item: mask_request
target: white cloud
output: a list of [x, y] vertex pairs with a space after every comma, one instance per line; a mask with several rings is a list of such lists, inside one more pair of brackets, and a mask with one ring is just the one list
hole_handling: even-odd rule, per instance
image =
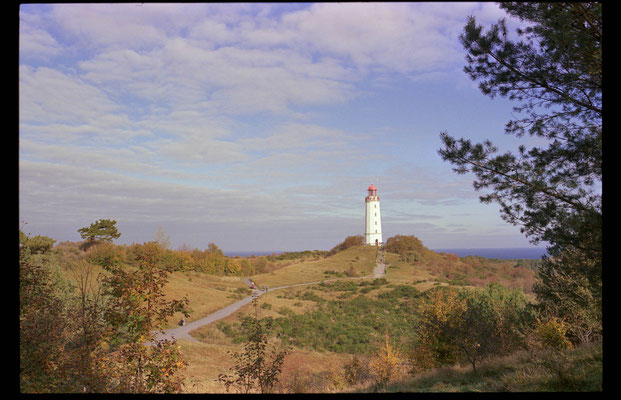
[[[67, 5], [57, 4], [52, 7], [52, 14], [58, 25], [79, 47], [100, 48], [150, 48], [159, 46], [166, 37], [165, 29], [175, 28], [175, 22], [191, 16], [183, 13], [176, 13], [179, 9], [171, 5], [157, 4], [152, 4], [145, 6], [138, 4], [71, 4]], [[175, 18], [170, 18], [170, 12], [175, 12]]]
[[26, 59], [47, 60], [62, 53], [63, 49], [53, 36], [44, 30], [31, 27], [26, 24], [21, 24], [20, 29], [19, 41], [20, 57], [22, 60]]
[[100, 89], [84, 82], [78, 77], [68, 76], [56, 70], [45, 67], [35, 68], [20, 65], [19, 98], [20, 122], [51, 123], [67, 123], [72, 125], [88, 123], [95, 119], [112, 112], [116, 113], [120, 112], [120, 107], [109, 99]]
[[317, 3], [307, 9], [291, 13], [283, 17], [284, 24], [297, 32], [297, 39], [316, 51], [329, 53], [339, 57], [345, 57], [358, 69], [365, 70], [372, 68], [403, 73], [416, 72], [424, 72], [455, 60], [457, 53], [450, 37], [445, 37], [442, 27], [454, 21], [446, 21], [438, 26], [436, 16], [416, 4], [400, 3]]
[[114, 89], [114, 93], [138, 97], [145, 100], [179, 108], [207, 99], [211, 108], [229, 114], [242, 114], [266, 111], [277, 113], [288, 113], [291, 106], [311, 104], [327, 104], [344, 101], [352, 96], [353, 85], [338, 80], [346, 76], [345, 71], [332, 61], [315, 62], [290, 50], [266, 50], [254, 49], [244, 50], [228, 47], [209, 50], [197, 46], [189, 39], [176, 38], [170, 40], [160, 49], [138, 53], [132, 50], [118, 50], [102, 53], [92, 59], [79, 63], [84, 79], [93, 84], [106, 86]]
[[210, 186], [192, 185], [133, 178], [115, 172], [101, 171], [82, 165], [60, 165], [55, 163], [20, 160], [20, 219], [47, 224], [56, 222], [87, 221], [107, 217], [129, 222], [152, 223], [157, 222], [230, 223], [232, 227], [241, 222], [260, 224], [282, 221], [302, 223], [315, 215], [317, 208], [291, 193], [283, 196], [280, 191], [242, 190], [231, 190]]
[[[439, 210], [455, 210], [477, 197], [463, 180], [450, 179], [428, 165], [429, 139], [382, 134], [377, 131], [404, 132], [401, 109], [388, 119], [375, 101], [397, 104], [397, 98], [388, 99], [396, 85], [453, 80], [463, 57], [457, 38], [470, 11], [492, 18], [498, 7], [474, 4], [396, 3], [238, 4], [84, 4], [24, 5], [20, 13], [20, 218], [42, 226], [63, 227], [73, 232], [99, 218], [114, 218], [126, 226], [133, 241], [148, 227], [147, 241], [159, 225], [173, 225], [183, 237], [208, 237], [219, 244], [218, 235], [233, 244], [240, 235], [250, 247], [278, 246], [265, 243], [286, 243], [289, 249], [308, 239], [326, 248], [362, 229], [362, 201], [371, 176], [381, 178], [381, 189], [390, 199], [387, 220], [395, 226], [409, 226], [438, 235], [449, 232]], [[410, 156], [417, 167], [399, 169], [394, 165]], [[378, 128], [365, 112], [385, 119]], [[403, 147], [414, 144], [417, 148], [408, 155]]]
[[236, 163], [248, 160], [249, 156], [244, 153], [236, 143], [219, 140], [214, 140], [195, 138], [193, 139], [175, 142], [162, 146], [160, 152], [162, 155], [171, 157], [176, 160], [181, 164], [190, 164], [198, 162], [203, 165], [224, 164], [229, 164]]
[[246, 139], [242, 141], [246, 147], [262, 151], [276, 151], [286, 149], [306, 149], [319, 147], [326, 148], [342, 149], [356, 140], [352, 137], [348, 137], [344, 132], [338, 129], [329, 128], [317, 125], [296, 123], [287, 123], [275, 128], [269, 137]]

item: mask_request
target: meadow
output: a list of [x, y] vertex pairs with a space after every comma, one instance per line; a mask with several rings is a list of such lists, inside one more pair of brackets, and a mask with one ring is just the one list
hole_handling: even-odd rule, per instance
[[[230, 353], [240, 351], [246, 338], [241, 328], [241, 321], [252, 316], [273, 321], [272, 343], [276, 348], [290, 346], [292, 350], [283, 365], [277, 391], [285, 393], [303, 392], [324, 393], [377, 391], [368, 369], [358, 381], [348, 380], [346, 372], [356, 356], [368, 363], [385, 334], [389, 333], [396, 347], [405, 353], [414, 336], [412, 328], [417, 324], [419, 300], [422, 293], [438, 286], [467, 288], [482, 287], [493, 281], [522, 291], [533, 301], [532, 288], [536, 263], [531, 260], [491, 260], [472, 256], [460, 258], [452, 254], [435, 253], [423, 248], [424, 255], [385, 253], [385, 260], [388, 265], [385, 276], [378, 279], [371, 276], [377, 253], [375, 247], [355, 246], [330, 256], [302, 260], [250, 277], [256, 284], [272, 287], [295, 283], [323, 281], [310, 285], [291, 287], [269, 292], [261, 296], [255, 309], [249, 304], [232, 315], [213, 324], [195, 330], [192, 334], [200, 343], [179, 342], [189, 364], [185, 373], [188, 392], [220, 393], [225, 390], [217, 380], [218, 375], [227, 371], [232, 365]], [[395, 379], [381, 391], [395, 392], [512, 391], [557, 391], [564, 381], [571, 382], [575, 390], [601, 390], [601, 348], [591, 346], [585, 349], [573, 349], [568, 354], [550, 353], [538, 358], [523, 352], [484, 361], [476, 375], [468, 365], [447, 366], [415, 375], [410, 374], [405, 362]], [[565, 369], [558, 369], [560, 359], [566, 360]], [[226, 293], [235, 293], [232, 286]], [[177, 285], [171, 280], [171, 290]], [[352, 266], [356, 276], [351, 276]]]
[[[281, 288], [267, 292], [229, 316], [190, 332], [198, 342], [178, 340], [180, 355], [187, 364], [178, 374], [183, 381], [182, 391], [189, 393], [223, 393], [227, 391], [217, 377], [231, 371], [234, 361], [231, 354], [242, 351], [249, 338], [242, 324], [253, 319], [270, 322], [269, 349], [289, 349], [273, 391], [280, 393], [512, 391], [602, 390], [602, 345], [568, 346], [562, 350], [540, 347], [529, 347], [479, 359], [476, 372], [464, 359], [448, 358], [440, 365], [429, 365], [423, 370], [414, 370], [412, 353], [426, 332], [420, 330], [421, 320], [430, 307], [461, 307], [462, 303], [434, 304], [431, 300], [439, 288], [484, 292], [493, 288], [505, 299], [516, 295], [525, 302], [536, 302], [532, 291], [538, 265], [537, 260], [502, 260], [433, 252], [413, 237], [397, 236], [395, 240], [389, 241], [382, 255], [377, 247], [360, 245], [337, 246], [330, 252], [308, 251], [256, 257], [224, 257], [214, 244], [206, 251], [182, 249], [175, 251], [157, 251], [160, 268], [168, 270], [167, 284], [162, 289], [166, 300], [187, 298], [188, 322], [197, 320], [252, 294], [245, 280], [250, 278], [258, 287]], [[136, 270], [142, 253], [154, 250], [146, 245], [118, 246], [108, 244], [80, 251], [80, 244], [64, 242], [56, 246], [49, 258], [54, 270], [68, 282], [79, 283], [78, 269], [88, 267], [92, 276], [109, 274], [98, 265], [105, 263], [119, 265], [128, 270]], [[377, 363], [383, 347], [388, 349], [396, 360], [385, 379], [379, 384]], [[166, 328], [174, 328], [184, 315], [178, 312], [167, 317]], [[380, 254], [386, 266], [385, 274], [378, 278], [373, 275]]]

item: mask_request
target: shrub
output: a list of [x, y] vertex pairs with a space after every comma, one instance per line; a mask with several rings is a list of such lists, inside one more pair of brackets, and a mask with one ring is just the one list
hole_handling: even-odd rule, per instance
[[347, 249], [351, 247], [356, 246], [364, 245], [364, 237], [361, 235], [354, 236], [348, 236], [345, 240], [334, 247], [329, 251], [329, 255], [333, 255], [337, 253]]
[[[52, 269], [47, 261], [41, 257], [34, 257], [27, 245], [27, 237], [20, 232], [19, 271], [19, 320], [20, 392], [37, 393], [53, 392], [60, 389], [67, 390], [65, 385], [66, 377], [64, 365], [67, 338], [70, 334], [69, 320], [66, 316], [66, 305], [63, 301], [61, 282], [55, 280]], [[47, 247], [46, 253], [51, 250]]]
[[491, 355], [507, 354], [523, 347], [523, 341], [520, 333], [524, 321], [528, 315], [527, 300], [522, 290], [508, 289], [494, 283], [483, 289], [465, 290], [458, 291], [454, 288], [436, 288], [429, 291], [421, 307], [421, 319], [418, 328], [418, 338], [411, 356], [414, 372], [462, 360], [470, 362], [475, 372], [477, 363]]
[[90, 246], [86, 253], [86, 260], [91, 263], [99, 265], [103, 267], [110, 266], [117, 266], [126, 261], [126, 255], [122, 248], [120, 248], [111, 243], [103, 242]]
[[535, 346], [540, 347], [546, 347], [559, 350], [569, 349], [573, 347], [572, 344], [566, 336], [568, 328], [567, 324], [555, 317], [554, 317], [546, 321], [542, 321], [537, 319], [533, 333], [536, 342]]
[[347, 382], [342, 371], [338, 367], [331, 363], [329, 367], [325, 373], [325, 377], [328, 383], [328, 387], [330, 390], [339, 391], [345, 388]]
[[399, 377], [400, 373], [400, 366], [402, 362], [402, 356], [398, 349], [396, 349], [394, 345], [391, 344], [388, 334], [385, 334], [384, 342], [380, 345], [375, 354], [371, 359], [369, 363], [369, 366], [374, 375], [375, 383], [377, 388], [381, 389], [385, 388], [387, 383], [392, 380]]
[[[242, 353], [230, 353], [234, 361], [234, 367], [230, 368], [231, 374], [220, 374], [218, 380], [223, 383], [228, 391], [231, 386], [236, 386], [240, 392], [245, 393], [258, 389], [262, 393], [267, 393], [271, 391], [278, 381], [282, 366], [289, 349], [278, 351], [274, 349], [268, 352], [269, 338], [273, 322], [272, 318], [260, 319], [250, 316], [243, 321], [242, 327], [248, 337]], [[258, 299], [253, 300], [256, 314], [258, 307]]]
[[49, 237], [45, 236], [37, 235], [33, 237], [29, 237], [20, 230], [19, 232], [20, 238], [20, 243], [23, 246], [28, 247], [32, 255], [33, 254], [41, 254], [46, 253], [52, 251], [55, 240]]
[[368, 360], [364, 359], [361, 359], [358, 355], [354, 355], [351, 360], [345, 363], [343, 367], [344, 371], [344, 377], [348, 384], [353, 385], [362, 382], [366, 380], [370, 377], [370, 373]]

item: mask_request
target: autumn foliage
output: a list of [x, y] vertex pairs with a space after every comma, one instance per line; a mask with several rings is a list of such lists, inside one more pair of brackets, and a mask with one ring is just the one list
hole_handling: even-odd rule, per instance
[[452, 287], [440, 287], [430, 290], [420, 307], [420, 320], [416, 342], [411, 353], [412, 371], [419, 372], [434, 367], [462, 361], [470, 363], [476, 372], [476, 365], [488, 357], [509, 354], [525, 347], [524, 335], [529, 323], [530, 310], [527, 306], [528, 302], [522, 291], [505, 288], [498, 284], [491, 284], [482, 289], [469, 290], [465, 289], [459, 290]]
[[389, 334], [385, 332], [384, 339], [378, 347], [374, 355], [369, 362], [369, 366], [375, 378], [376, 389], [379, 390], [385, 388], [387, 383], [393, 380], [401, 377], [401, 368], [403, 361], [403, 356], [399, 350], [390, 340]]
[[[403, 376], [406, 369], [415, 374], [436, 367], [458, 364], [470, 365], [476, 375], [486, 360], [525, 349], [531, 354], [575, 348], [571, 332], [572, 320], [550, 313], [544, 313], [528, 301], [522, 284], [511, 285], [533, 272], [531, 265], [436, 253], [427, 249], [413, 236], [398, 236], [386, 245], [392, 252], [387, 269], [404, 276], [410, 266], [416, 265], [415, 271], [426, 270], [434, 281], [432, 288], [421, 291], [416, 282], [398, 284], [386, 278], [367, 280], [352, 267], [335, 282], [325, 282], [287, 294], [282, 298], [296, 302], [292, 306], [310, 305], [303, 314], [281, 306], [278, 315], [260, 320], [256, 317], [241, 318], [242, 324], [219, 322], [217, 326], [234, 344], [245, 343], [244, 351], [230, 352], [232, 368], [220, 377], [221, 388], [246, 392], [332, 392], [364, 387], [368, 390], [387, 391]], [[272, 271], [298, 257], [309, 257], [313, 262], [326, 254], [318, 252], [239, 258], [228, 257], [213, 243], [205, 251], [184, 247], [174, 250], [155, 242], [119, 246], [102, 240], [85, 247], [78, 243], [64, 242], [54, 246], [54, 240], [43, 236], [28, 237], [20, 231], [20, 390], [27, 393], [176, 393], [185, 391], [184, 370], [188, 365], [175, 341], [154, 342], [155, 335], [177, 312], [187, 316], [188, 300], [182, 299], [171, 300], [162, 294], [172, 272], [189, 271], [234, 276]], [[330, 351], [341, 359], [322, 370], [310, 370], [293, 362], [284, 363], [288, 350], [278, 351], [273, 343], [311, 351]], [[357, 237], [350, 237], [335, 248], [358, 243]], [[482, 280], [467, 288], [468, 278]]]
[[526, 293], [532, 293], [536, 279], [536, 266], [540, 265], [540, 260], [508, 260], [488, 259], [477, 256], [460, 257], [451, 253], [437, 253], [425, 247], [419, 239], [414, 236], [396, 235], [387, 239], [385, 247], [386, 252], [398, 254], [400, 262], [411, 264], [425, 269], [440, 280], [444, 280], [451, 285], [460, 286], [471, 286], [484, 287], [492, 282], [499, 283], [511, 288], [521, 289]]
[[270, 393], [278, 382], [284, 360], [289, 350], [287, 348], [280, 350], [271, 345], [270, 338], [272, 319], [258, 319], [258, 302], [256, 299], [252, 301], [255, 309], [255, 316], [249, 316], [241, 326], [247, 335], [247, 340], [244, 346], [244, 351], [230, 353], [235, 365], [230, 370], [230, 374], [219, 374], [219, 381], [223, 383], [228, 392], [230, 388], [236, 388], [238, 392], [246, 394], [255, 392]]
[[[20, 391], [27, 393], [148, 393], [179, 392], [183, 391], [183, 379], [180, 374], [186, 364], [175, 341], [153, 342], [157, 331], [163, 329], [166, 319], [176, 312], [186, 313], [187, 300], [165, 300], [162, 292], [171, 271], [159, 267], [163, 252], [155, 243], [140, 245], [140, 251], [133, 254], [134, 265], [127, 265], [127, 252], [109, 243], [94, 243], [84, 252], [74, 253], [67, 244], [61, 250], [41, 245], [46, 241], [32, 240], [20, 231]], [[69, 252], [68, 258], [59, 258], [59, 252]]]

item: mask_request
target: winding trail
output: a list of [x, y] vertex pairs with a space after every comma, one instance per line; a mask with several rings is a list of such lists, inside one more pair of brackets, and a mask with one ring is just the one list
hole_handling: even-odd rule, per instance
[[[325, 282], [332, 281], [350, 279], [356, 279], [379, 278], [384, 276], [386, 266], [383, 261], [383, 254], [378, 254], [373, 274], [364, 277], [342, 278], [336, 278], [281, 286], [270, 288], [264, 291], [255, 289], [252, 295], [242, 299], [205, 317], [195, 321], [186, 323], [186, 325], [157, 332], [154, 342], [164, 340], [187, 340], [193, 342], [200, 342], [190, 335], [192, 331], [221, 319], [225, 318], [249, 303], [256, 297], [258, 297], [267, 292], [291, 287], [309, 285]], [[250, 280], [244, 277], [244, 282], [250, 286]], [[147, 342], [146, 345], [151, 345], [153, 342]]]

